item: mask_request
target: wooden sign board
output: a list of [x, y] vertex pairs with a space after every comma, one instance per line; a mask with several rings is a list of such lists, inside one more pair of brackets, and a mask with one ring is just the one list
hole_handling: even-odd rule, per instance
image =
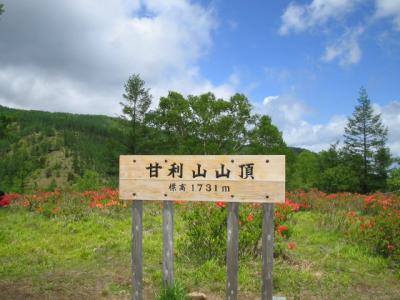
[[285, 156], [281, 155], [122, 155], [120, 159], [119, 193], [121, 200], [175, 200], [198, 201], [249, 202], [274, 203], [283, 203], [285, 199]]

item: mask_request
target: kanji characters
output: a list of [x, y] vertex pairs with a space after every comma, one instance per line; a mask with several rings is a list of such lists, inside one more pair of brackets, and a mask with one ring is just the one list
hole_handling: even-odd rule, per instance
[[158, 173], [159, 169], [163, 169], [162, 168], [157, 161], [153, 167], [153, 164], [150, 164], [149, 167], [147, 167], [145, 168], [149, 170], [149, 173], [150, 177], [158, 177]]
[[240, 165], [238, 166], [241, 168], [241, 172], [240, 177], [244, 179], [247, 179], [249, 177], [252, 179], [254, 179], [253, 173], [254, 163], [249, 163]]

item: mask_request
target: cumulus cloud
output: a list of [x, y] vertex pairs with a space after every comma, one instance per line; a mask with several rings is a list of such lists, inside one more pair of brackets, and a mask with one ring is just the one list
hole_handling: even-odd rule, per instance
[[325, 53], [321, 59], [325, 62], [330, 62], [338, 59], [340, 66], [345, 66], [354, 64], [358, 63], [361, 59], [362, 53], [359, 43], [359, 39], [365, 29], [362, 27], [357, 27], [349, 30], [345, 33], [336, 41], [330, 45], [325, 48]]
[[227, 79], [226, 83], [217, 86], [202, 77], [198, 68], [198, 63], [212, 45], [212, 34], [217, 22], [212, 11], [188, 0], [175, 0], [171, 1], [153, 0], [132, 1], [122, 0], [109, 1], [105, 0], [90, 1], [46, 0], [35, 1], [23, 0], [18, 1], [4, 0], [6, 12], [0, 19], [0, 103], [17, 107], [90, 113], [101, 113], [114, 114], [120, 111], [119, 104], [124, 83], [130, 74], [139, 73], [151, 89], [156, 99], [171, 90], [177, 90], [185, 94], [213, 91], [220, 96], [225, 97], [235, 92], [237, 81]]
[[[295, 97], [290, 95], [281, 95], [279, 96], [267, 96], [262, 104], [255, 105], [256, 112], [271, 116], [272, 122], [282, 131], [285, 142], [290, 146], [305, 148], [317, 152], [329, 148], [330, 145], [338, 141], [342, 140], [346, 124], [349, 116], [338, 115], [334, 115], [325, 123], [317, 124], [313, 124], [306, 119], [313, 113], [304, 103]], [[400, 101], [394, 101], [386, 105], [382, 106], [375, 104], [373, 105], [375, 112], [381, 114], [383, 123], [389, 128], [388, 145], [394, 155], [400, 156]]]
[[398, 30], [400, 30], [400, 1], [396, 0], [371, 0], [371, 3], [375, 3], [375, 12], [363, 11], [363, 16], [358, 25], [350, 25], [350, 16], [362, 7], [366, 5], [366, 1], [356, 0], [312, 0], [307, 3], [299, 4], [292, 2], [288, 5], [281, 17], [281, 25], [278, 32], [282, 35], [287, 35], [292, 32], [297, 33], [315, 29], [326, 36], [328, 41], [321, 61], [328, 63], [337, 61], [340, 66], [344, 67], [359, 63], [362, 57], [362, 50], [360, 44], [360, 38], [376, 21], [382, 18], [392, 18]]
[[391, 150], [391, 152], [397, 156], [400, 156], [400, 101], [393, 101], [383, 106], [376, 104], [373, 105], [375, 111], [381, 114], [382, 120], [384, 124], [388, 127], [388, 145]]
[[270, 102], [279, 98], [279, 96], [266, 96], [263, 101], [264, 106], [265, 105], [268, 105]]
[[347, 118], [340, 116], [335, 116], [331, 118], [327, 124], [312, 124], [305, 120], [314, 112], [302, 102], [294, 96], [290, 95], [281, 95], [279, 96], [267, 96], [262, 104], [255, 106], [255, 110], [259, 113], [270, 115], [274, 124], [282, 131], [284, 140], [288, 145], [292, 146], [305, 148], [314, 151], [319, 151], [327, 148], [333, 143], [340, 139], [344, 131], [344, 126]]
[[[301, 32], [316, 28], [323, 32], [337, 23], [337, 21], [344, 19], [353, 12], [361, 1], [359, 0], [313, 0], [307, 4], [302, 4], [290, 3], [281, 17], [282, 24], [278, 32], [282, 35], [286, 35], [292, 32]], [[361, 60], [362, 52], [359, 42], [359, 38], [365, 32], [365, 25], [352, 28], [348, 28], [339, 38], [333, 39], [330, 37], [331, 42], [329, 42], [322, 57], [322, 61], [327, 63], [337, 60], [342, 67], [358, 63]], [[335, 23], [329, 21], [336, 21]], [[328, 30], [325, 32], [332, 32]]]
[[286, 35], [292, 31], [297, 32], [301, 32], [314, 27], [322, 25], [331, 20], [336, 20], [342, 18], [351, 12], [352, 12], [356, 5], [361, 0], [313, 0], [308, 4], [302, 4], [290, 3], [281, 17], [282, 23], [279, 32], [282, 35]]
[[393, 19], [393, 22], [396, 30], [400, 31], [400, 1], [396, 0], [376, 0], [376, 8], [375, 17], [378, 18], [384, 18], [388, 17]]

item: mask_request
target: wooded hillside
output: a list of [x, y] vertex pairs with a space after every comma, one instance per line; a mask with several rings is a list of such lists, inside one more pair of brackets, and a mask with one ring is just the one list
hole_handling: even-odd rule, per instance
[[118, 171], [118, 155], [125, 152], [126, 148], [123, 144], [124, 137], [118, 124], [118, 119], [105, 116], [83, 115], [64, 113], [54, 113], [38, 111], [29, 111], [13, 109], [0, 106], [0, 115], [8, 120], [6, 134], [0, 139], [0, 187], [7, 191], [26, 192], [36, 189], [44, 189], [65, 188], [71, 186], [77, 178], [83, 175], [86, 170], [93, 170], [100, 174], [104, 184], [115, 185]]
[[[0, 107], [0, 189], [10, 192], [25, 193], [38, 190], [72, 189], [76, 190], [97, 189], [103, 186], [117, 187], [118, 169], [118, 159], [120, 154], [252, 154], [286, 154], [286, 190], [300, 189], [309, 190], [315, 188], [331, 193], [344, 191], [368, 193], [375, 191], [394, 191], [400, 189], [400, 174], [398, 169], [391, 169], [394, 161], [386, 145], [387, 130], [380, 121], [380, 116], [374, 114], [366, 91], [361, 88], [359, 103], [348, 123], [343, 146], [334, 143], [329, 149], [316, 153], [299, 148], [288, 148], [281, 133], [268, 115], [254, 114], [251, 104], [244, 94], [235, 94], [227, 100], [217, 98], [211, 93], [186, 97], [174, 91], [160, 99], [158, 106], [151, 110], [149, 103], [140, 108], [135, 95], [124, 94], [127, 103], [122, 103], [124, 118], [21, 110]], [[369, 124], [367, 130], [363, 129], [362, 124]]]

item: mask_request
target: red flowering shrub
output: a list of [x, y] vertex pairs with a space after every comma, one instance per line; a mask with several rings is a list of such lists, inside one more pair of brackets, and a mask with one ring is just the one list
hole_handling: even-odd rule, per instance
[[100, 191], [88, 191], [80, 193], [64, 193], [60, 191], [50, 192], [40, 192], [28, 195], [11, 195], [14, 205], [23, 207], [29, 210], [43, 215], [47, 217], [67, 217], [76, 220], [85, 218], [95, 210], [101, 213], [117, 216], [117, 214], [113, 213], [127, 207], [126, 203], [119, 200], [118, 191], [110, 189], [104, 189]]
[[11, 204], [12, 198], [10, 195], [2, 195], [4, 196], [0, 196], [0, 207], [10, 206], [9, 205]]
[[354, 194], [348, 193], [326, 194], [322, 192], [314, 190], [309, 192], [298, 191], [290, 193], [287, 196], [290, 200], [297, 203], [303, 208], [317, 211], [322, 213], [324, 225], [335, 230], [339, 230], [347, 236], [353, 241], [362, 243], [371, 249], [372, 252], [383, 256], [390, 257], [395, 261], [400, 262], [400, 197], [393, 194], [384, 194], [379, 192], [369, 195]]
[[288, 238], [289, 236], [289, 230], [288, 226], [284, 225], [279, 225], [276, 230], [276, 231], [280, 236], [284, 238]]
[[[189, 203], [186, 208], [182, 212], [183, 219], [188, 223], [186, 234], [178, 244], [185, 251], [193, 255], [202, 260], [206, 260], [215, 258], [224, 263], [226, 252], [227, 202], [218, 201], [214, 203]], [[262, 231], [263, 205], [258, 203], [253, 204], [241, 204], [239, 211], [239, 255], [242, 257], [248, 257], [260, 255]], [[286, 199], [285, 203], [275, 205], [275, 229], [278, 235], [277, 244], [289, 237], [290, 233], [288, 226], [283, 224], [288, 221], [292, 214], [304, 208], [299, 204]], [[278, 245], [275, 252], [279, 252], [280, 247]]]

